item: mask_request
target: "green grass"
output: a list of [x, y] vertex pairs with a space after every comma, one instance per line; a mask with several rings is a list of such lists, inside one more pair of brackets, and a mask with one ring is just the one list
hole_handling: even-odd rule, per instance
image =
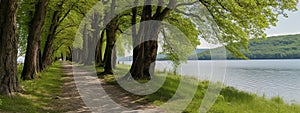
[[[240, 91], [232, 87], [223, 87], [217, 100], [215, 104], [210, 108], [209, 113], [300, 113], [300, 106], [297, 104], [290, 104], [292, 105], [287, 104], [279, 97], [274, 97], [270, 99], [246, 92]], [[192, 100], [184, 111], [188, 113], [198, 113], [202, 100], [204, 96], [209, 83], [208, 81], [199, 81], [191, 77], [175, 75], [168, 73], [167, 77], [163, 85], [159, 90], [152, 94], [143, 97], [149, 101], [149, 102], [159, 106], [168, 101], [174, 95], [178, 88], [180, 81], [183, 81], [184, 85], [182, 91], [177, 95], [179, 95], [173, 102], [172, 107], [176, 109], [176, 106], [181, 106], [180, 103], [181, 102], [190, 95], [188, 94], [193, 94], [192, 86], [197, 85], [197, 90]], [[112, 84], [118, 85], [115, 80], [115, 76], [107, 76], [103, 78], [108, 82]], [[128, 70], [128, 66], [119, 65], [114, 72], [118, 73], [122, 71]], [[98, 71], [102, 71], [102, 68], [97, 68]]]
[[[61, 68], [61, 62], [55, 62], [52, 66], [48, 67], [44, 72], [39, 74], [40, 76], [41, 77], [34, 80], [28, 81], [20, 81], [20, 85], [26, 90], [23, 94], [16, 94], [16, 95], [12, 97], [0, 96], [0, 98], [2, 101], [2, 105], [0, 105], [0, 112], [4, 112], [33, 113], [35, 113], [58, 112], [51, 109], [51, 104], [53, 104], [54, 100], [53, 98], [60, 94], [61, 90], [61, 86], [63, 85], [62, 75], [63, 75]], [[18, 68], [19, 76], [22, 70], [22, 66], [19, 66]]]

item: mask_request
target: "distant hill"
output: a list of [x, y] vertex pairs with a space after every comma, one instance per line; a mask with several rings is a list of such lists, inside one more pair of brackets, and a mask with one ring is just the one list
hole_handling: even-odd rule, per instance
[[[300, 34], [296, 34], [298, 35], [289, 35], [277, 36], [269, 37], [265, 40], [259, 40], [261, 41], [254, 40], [250, 40], [249, 46], [249, 52], [246, 52], [242, 50], [245, 55], [250, 59], [300, 59]], [[198, 59], [201, 60], [208, 60], [210, 59], [210, 55], [209, 51], [206, 51], [198, 54]], [[232, 56], [233, 55], [229, 52], [227, 52], [227, 58], [230, 59], [239, 59]]]

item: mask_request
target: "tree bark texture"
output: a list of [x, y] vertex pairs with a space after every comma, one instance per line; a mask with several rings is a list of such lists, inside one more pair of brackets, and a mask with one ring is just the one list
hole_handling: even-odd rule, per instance
[[52, 16], [52, 19], [50, 28], [44, 48], [43, 54], [42, 57], [41, 69], [40, 70], [42, 71], [48, 66], [52, 63], [53, 59], [52, 57], [51, 57], [54, 51], [53, 48], [53, 43], [56, 35], [56, 31], [59, 25], [67, 16], [70, 13], [71, 9], [69, 9], [62, 17], [63, 5], [65, 2], [65, 0], [63, 0], [58, 4], [57, 5], [56, 10], [54, 12]]
[[18, 0], [1, 0], [0, 3], [0, 55], [0, 94], [7, 95], [12, 95], [14, 91], [15, 92], [19, 90], [19, 84], [17, 74], [17, 63], [18, 43], [17, 29], [16, 22], [16, 17], [18, 6]]
[[59, 11], [55, 11], [53, 14], [52, 21], [52, 23], [50, 27], [49, 36], [48, 34], [44, 49], [42, 57], [42, 62], [41, 71], [43, 71], [47, 66], [51, 64], [51, 57], [53, 50], [53, 44], [55, 36], [55, 33], [58, 27], [59, 23], [60, 13]]
[[37, 72], [39, 65], [38, 67], [39, 46], [43, 28], [45, 20], [47, 9], [48, 0], [39, 0], [36, 5], [35, 8], [35, 13], [32, 20], [31, 19], [31, 23], [29, 27], [29, 35], [27, 41], [27, 48], [25, 58], [24, 66], [21, 77], [24, 80], [31, 80], [35, 78], [36, 78], [37, 74], [38, 70]]
[[113, 50], [115, 45], [116, 39], [116, 33], [118, 28], [117, 24], [117, 20], [116, 18], [114, 19], [107, 25], [106, 30], [106, 38], [107, 36], [106, 45], [105, 54], [105, 58], [104, 73], [107, 74], [113, 74]]
[[[162, 0], [159, 1], [156, 11], [154, 15], [152, 15], [153, 10], [151, 5], [147, 5], [147, 4], [151, 4], [152, 0], [145, 0], [145, 4], [143, 8], [141, 20], [141, 23], [137, 34], [135, 33], [135, 29], [131, 30], [133, 31], [133, 60], [132, 65], [130, 71], [131, 76], [135, 79], [145, 79], [150, 80], [154, 72], [156, 56], [157, 54], [158, 44], [157, 39], [158, 41], [158, 35], [161, 28], [163, 19], [169, 15], [169, 13], [173, 10], [170, 8], [174, 8], [176, 4], [176, 0], [169, 0], [169, 2], [168, 7], [163, 9], [160, 5], [164, 4]], [[132, 24], [136, 24], [136, 9], [133, 9]], [[128, 78], [129, 75], [126, 75], [125, 78]]]

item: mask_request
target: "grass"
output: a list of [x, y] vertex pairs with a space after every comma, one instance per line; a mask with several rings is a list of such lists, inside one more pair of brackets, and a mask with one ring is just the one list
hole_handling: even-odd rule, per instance
[[[274, 97], [270, 99], [246, 92], [240, 91], [232, 87], [223, 87], [217, 100], [213, 106], [209, 109], [208, 113], [300, 113], [300, 106], [297, 104], [287, 104], [279, 97]], [[198, 113], [203, 98], [210, 82], [206, 81], [199, 81], [191, 77], [175, 75], [168, 73], [165, 81], [163, 85], [159, 90], [152, 94], [148, 95], [143, 98], [147, 99], [151, 103], [159, 106], [163, 104], [173, 97], [177, 90], [181, 80], [184, 86], [176, 97], [176, 99], [171, 102], [171, 107], [175, 108], [178, 106], [182, 106], [182, 102], [191, 95], [189, 94], [194, 94], [192, 87], [196, 85], [197, 87], [195, 94], [192, 97], [192, 101], [188, 105], [184, 111], [184, 112], [189, 113]], [[115, 72], [119, 74], [121, 72], [125, 73], [129, 66], [118, 65]], [[105, 81], [112, 84], [118, 85], [115, 80], [115, 77], [110, 75], [110, 76], [103, 77]], [[103, 68], [96, 68], [97, 72], [103, 71]]]
[[[12, 97], [0, 96], [0, 98], [2, 101], [2, 105], [0, 105], [0, 112], [10, 112], [15, 113], [13, 112], [24, 113], [41, 113], [54, 112], [58, 112], [54, 110], [51, 107], [54, 101], [54, 97], [55, 97], [60, 94], [61, 90], [61, 86], [63, 85], [62, 75], [63, 75], [61, 68], [61, 63], [59, 62], [55, 62], [52, 66], [48, 67], [44, 72], [39, 74], [40, 76], [41, 77], [34, 80], [28, 81], [20, 81], [20, 85], [26, 90], [23, 94], [19, 93]], [[18, 68], [19, 76], [22, 70], [21, 64]]]

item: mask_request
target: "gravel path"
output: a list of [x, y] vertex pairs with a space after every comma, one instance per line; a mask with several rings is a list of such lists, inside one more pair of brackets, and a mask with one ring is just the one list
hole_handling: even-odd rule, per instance
[[113, 85], [106, 84], [105, 82], [97, 77], [96, 73], [90, 72], [86, 70], [76, 66], [71, 65], [63, 61], [63, 70], [64, 74], [63, 78], [65, 82], [62, 88], [62, 94], [55, 98], [58, 100], [58, 104], [56, 106], [59, 111], [70, 113], [89, 113], [93, 112], [98, 113], [152, 113], [159, 113], [163, 111], [150, 104], [142, 98], [140, 97], [133, 96], [128, 93], [120, 88]]

